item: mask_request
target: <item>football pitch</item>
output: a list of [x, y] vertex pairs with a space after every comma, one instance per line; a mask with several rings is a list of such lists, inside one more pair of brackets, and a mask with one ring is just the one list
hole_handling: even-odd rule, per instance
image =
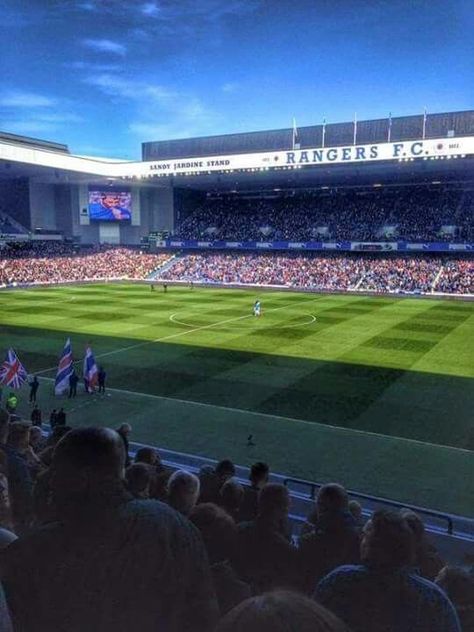
[[[242, 465], [266, 459], [274, 471], [319, 482], [338, 480], [350, 489], [471, 516], [474, 493], [474, 303], [461, 301], [312, 294], [291, 292], [170, 287], [167, 293], [137, 284], [105, 284], [7, 291], [0, 292], [0, 353], [13, 346], [28, 372], [42, 378], [38, 401], [45, 417], [53, 407], [65, 406], [70, 425], [93, 424], [115, 426], [126, 421], [133, 425], [133, 439], [165, 448], [217, 458], [227, 457]], [[85, 395], [79, 383], [77, 399], [54, 398], [53, 383], [58, 359], [66, 338], [70, 336], [79, 374], [86, 344], [90, 343], [97, 361], [107, 371], [108, 396]], [[26, 387], [20, 395], [20, 412], [29, 416]], [[254, 318], [251, 307], [258, 296], [262, 302], [262, 318]], [[255, 445], [246, 445], [250, 433]]]

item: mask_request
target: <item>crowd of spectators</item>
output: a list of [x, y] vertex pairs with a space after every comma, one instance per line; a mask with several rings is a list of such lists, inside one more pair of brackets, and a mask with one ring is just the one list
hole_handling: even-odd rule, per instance
[[143, 279], [163, 264], [171, 255], [164, 253], [152, 254], [129, 248], [119, 247], [99, 247], [75, 252], [72, 246], [59, 242], [41, 242], [41, 246], [37, 245], [13, 248], [8, 251], [0, 251], [0, 285], [43, 283], [55, 283], [112, 278]]
[[439, 257], [408, 256], [340, 255], [324, 255], [292, 253], [234, 253], [208, 252], [197, 254], [190, 254], [177, 258], [162, 274], [162, 279], [212, 283], [270, 285], [319, 290], [366, 290], [382, 292], [424, 292], [439, 291], [456, 294], [474, 293], [474, 261], [470, 259], [443, 259]]
[[474, 261], [468, 258], [413, 255], [385, 255], [285, 252], [229, 252], [211, 251], [181, 255], [172, 260], [170, 252], [144, 253], [136, 249], [121, 247], [101, 246], [77, 251], [72, 245], [61, 242], [34, 243], [21, 245], [0, 252], [0, 287], [15, 284], [53, 283], [119, 278], [143, 280], [170, 260], [170, 264], [158, 273], [161, 280], [233, 284], [268, 285], [307, 289], [335, 291], [364, 290], [382, 292], [417, 292], [428, 293], [435, 291], [452, 294], [474, 294]]
[[19, 630], [23, 632], [62, 631], [107, 631], [226, 632], [467, 632], [474, 621], [473, 576], [461, 568], [447, 566], [426, 535], [421, 518], [412, 512], [379, 510], [364, 518], [342, 485], [331, 483], [321, 487], [301, 535], [294, 533], [289, 514], [291, 499], [287, 487], [269, 481], [269, 465], [259, 461], [251, 467], [248, 486], [238, 483], [234, 464], [226, 458], [215, 466], [204, 466], [198, 474], [164, 467], [156, 450], [142, 446], [126, 468], [127, 448], [120, 433], [109, 429], [56, 427], [49, 437], [42, 437], [27, 423], [10, 419], [8, 413], [0, 409], [0, 579], [0, 630]]
[[209, 199], [192, 214], [184, 219], [174, 232], [175, 236], [184, 239], [205, 239], [251, 241], [281, 240], [286, 241], [374, 240], [381, 241], [405, 240], [410, 241], [472, 241], [474, 236], [473, 208], [474, 202], [472, 193], [459, 190], [445, 189], [425, 189], [418, 187], [406, 187], [401, 189], [383, 188], [370, 191], [364, 190], [357, 191], [345, 190], [323, 194], [307, 193], [291, 196], [275, 196], [271, 198], [238, 198], [234, 196], [223, 196]]

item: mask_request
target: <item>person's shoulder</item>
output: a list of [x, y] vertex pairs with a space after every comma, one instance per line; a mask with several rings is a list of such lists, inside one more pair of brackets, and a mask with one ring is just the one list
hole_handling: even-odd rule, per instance
[[358, 581], [369, 577], [369, 570], [363, 565], [342, 565], [329, 572], [326, 576], [322, 578], [317, 588], [340, 582], [347, 582]]
[[433, 582], [415, 572], [409, 572], [408, 576], [410, 583], [413, 585], [429, 599], [433, 601], [438, 601], [445, 602], [447, 599], [445, 592], [437, 585]]

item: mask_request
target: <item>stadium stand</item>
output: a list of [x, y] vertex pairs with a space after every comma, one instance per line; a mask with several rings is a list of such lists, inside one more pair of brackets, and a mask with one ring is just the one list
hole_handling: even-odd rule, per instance
[[341, 291], [356, 290], [382, 292], [408, 292], [427, 293], [438, 291], [450, 294], [472, 294], [474, 290], [474, 262], [470, 259], [414, 256], [398, 256], [324, 255], [280, 253], [232, 253], [208, 253], [188, 254], [177, 258], [160, 276], [165, 280], [212, 283], [275, 286], [318, 290]]
[[339, 190], [329, 193], [314, 192], [266, 199], [225, 196], [211, 197], [175, 229], [175, 236], [184, 239], [210, 239], [251, 241], [268, 240], [288, 240], [305, 241], [319, 239], [325, 241], [335, 240], [418, 241], [473, 241], [473, 197], [472, 192], [455, 189], [413, 187], [397, 188], [384, 187], [380, 190]]
[[[38, 444], [28, 423], [12, 421], [3, 409], [0, 413], [0, 463], [3, 471], [1, 527], [8, 530], [1, 555], [2, 581], [15, 630], [129, 630], [135, 626], [143, 630], [201, 630], [211, 632], [220, 617], [219, 630], [242, 630], [240, 618], [251, 617], [257, 603], [267, 603], [284, 622], [286, 616], [302, 617], [300, 630], [305, 630], [304, 620], [331, 630], [377, 631], [394, 628], [405, 631], [461, 632], [458, 616], [465, 622], [472, 619], [472, 578], [464, 571], [448, 567], [430, 542], [419, 517], [412, 512], [379, 510], [364, 516], [362, 529], [349, 511], [349, 495], [343, 487], [333, 484], [321, 486], [311, 510], [311, 528], [299, 538], [289, 511], [290, 489], [278, 482], [267, 482], [268, 469], [259, 462], [249, 475], [254, 482], [256, 472], [262, 472], [255, 514], [247, 523], [225, 511], [225, 492], [240, 470], [227, 460], [203, 467], [197, 479], [184, 464], [172, 477], [173, 465], [164, 465], [152, 447], [132, 446], [133, 463], [123, 480], [124, 443], [115, 431], [91, 428], [65, 429], [48, 437], [46, 446]], [[208, 487], [211, 476], [216, 502], [199, 500], [189, 516], [197, 530], [173, 508], [177, 497], [171, 480], [178, 481], [189, 509], [188, 481], [193, 481], [192, 503], [196, 503], [196, 489]], [[164, 475], [171, 481], [164, 489], [161, 483]], [[310, 609], [314, 620], [302, 612]], [[273, 592], [277, 587], [291, 592]]]
[[65, 244], [61, 242], [34, 242], [25, 246], [11, 248], [8, 252], [0, 252], [0, 285], [73, 282], [74, 281], [121, 278], [134, 279], [144, 279], [169, 259], [170, 255], [165, 253], [155, 254], [145, 254], [138, 250], [126, 248], [116, 248], [98, 247], [74, 253], [72, 244]]
[[110, 247], [96, 247], [76, 252], [71, 244], [60, 242], [35, 242], [26, 245], [20, 244], [0, 252], [0, 286], [28, 284], [77, 282], [86, 280], [117, 279], [180, 281], [219, 284], [237, 284], [334, 291], [408, 292], [423, 293], [474, 294], [474, 261], [460, 257], [363, 255], [323, 255], [307, 253], [232, 253], [206, 252], [178, 256], [171, 252], [145, 253], [137, 249]]

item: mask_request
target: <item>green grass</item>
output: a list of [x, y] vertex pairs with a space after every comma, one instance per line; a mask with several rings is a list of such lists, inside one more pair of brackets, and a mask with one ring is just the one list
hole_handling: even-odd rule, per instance
[[[64, 403], [71, 423], [115, 425], [123, 421], [133, 422], [134, 438], [168, 448], [219, 458], [227, 456], [242, 464], [265, 458], [277, 472], [319, 481], [338, 480], [353, 489], [466, 515], [472, 512], [474, 431], [471, 418], [474, 407], [474, 308], [470, 302], [274, 292], [262, 292], [263, 316], [257, 320], [250, 315], [256, 291], [171, 288], [167, 294], [139, 285], [97, 285], [0, 292], [0, 333], [2, 350], [13, 345], [29, 372], [51, 379], [66, 336], [71, 336], [75, 357], [81, 359], [85, 345], [91, 343], [98, 362], [104, 364], [112, 390], [107, 398], [80, 396], [73, 402], [53, 398], [51, 381], [45, 381], [40, 390], [40, 403], [45, 411]], [[245, 437], [252, 432], [257, 445], [248, 449]], [[21, 403], [22, 413], [27, 413], [26, 391]]]

